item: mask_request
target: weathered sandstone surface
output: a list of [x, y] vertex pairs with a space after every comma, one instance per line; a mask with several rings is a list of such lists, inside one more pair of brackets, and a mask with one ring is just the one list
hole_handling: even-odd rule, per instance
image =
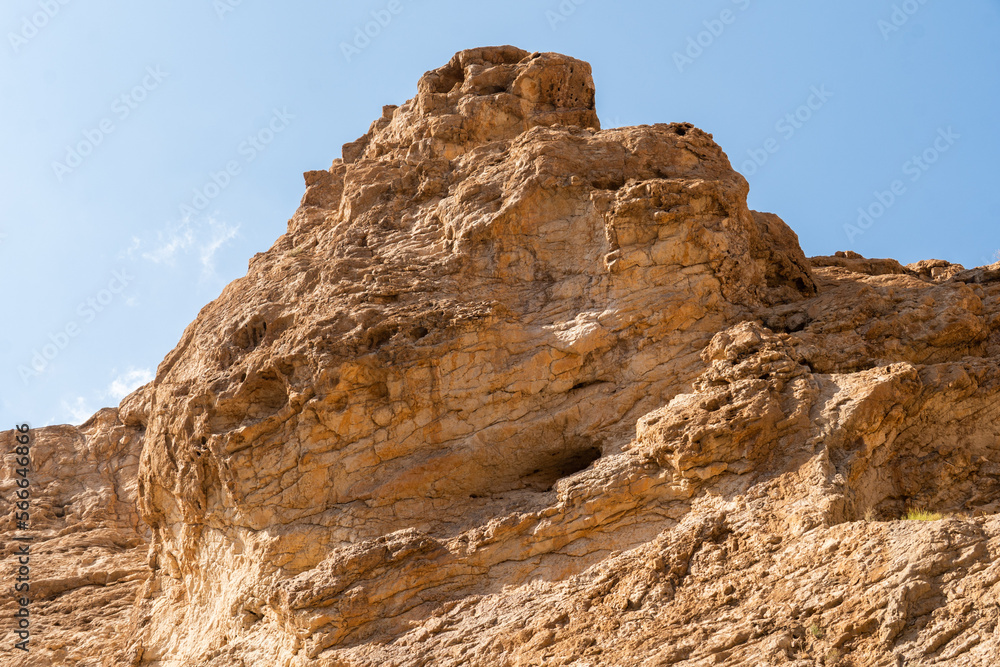
[[[116, 665], [117, 646], [129, 621], [137, 591], [149, 578], [147, 559], [150, 529], [140, 519], [137, 502], [138, 466], [143, 437], [132, 429], [126, 429], [117, 418], [117, 410], [102, 409], [80, 428], [69, 426], [50, 427], [31, 432], [30, 448], [32, 465], [28, 472], [30, 531], [17, 530], [15, 491], [20, 490], [14, 431], [0, 432], [0, 450], [5, 454], [0, 478], [0, 541], [3, 545], [3, 584], [5, 593], [0, 599], [0, 628], [3, 638], [0, 648], [0, 665]], [[19, 566], [17, 551], [26, 544], [29, 550], [30, 624], [29, 654], [14, 648], [17, 604], [23, 593], [14, 593]], [[26, 542], [13, 540], [14, 536], [33, 538]]]
[[[81, 426], [40, 429], [36, 435], [36, 644], [28, 657], [2, 647], [3, 665], [399, 666], [994, 665], [1000, 652], [1000, 367], [1000, 264], [971, 270], [936, 259], [907, 266], [850, 253], [806, 259], [795, 235], [777, 216], [747, 209], [748, 186], [710, 136], [686, 123], [600, 130], [590, 67], [570, 57], [499, 47], [465, 51], [421, 79], [414, 99], [390, 108], [325, 171], [307, 172], [303, 201], [283, 236], [193, 321], [150, 383]], [[6, 517], [15, 482], [9, 460], [1, 484]], [[900, 520], [914, 507], [939, 512], [939, 521]]]

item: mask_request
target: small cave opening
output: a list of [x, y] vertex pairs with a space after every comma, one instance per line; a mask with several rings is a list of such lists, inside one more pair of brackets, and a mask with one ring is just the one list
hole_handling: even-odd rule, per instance
[[587, 381], [582, 381], [575, 384], [570, 388], [570, 392], [579, 390], [598, 385], [608, 384], [608, 382], [603, 380], [591, 380]]
[[601, 449], [596, 446], [589, 446], [582, 449], [576, 449], [566, 452], [556, 452], [548, 454], [545, 459], [535, 461], [534, 467], [520, 478], [525, 488], [540, 492], [549, 492], [559, 480], [585, 470], [601, 457]]
[[681, 136], [685, 136], [690, 130], [694, 129], [694, 125], [690, 123], [679, 123], [674, 126], [674, 131], [676, 135]]
[[376, 351], [392, 339], [398, 332], [398, 328], [391, 325], [380, 324], [369, 328], [364, 334], [363, 343], [367, 351]]
[[265, 339], [267, 334], [267, 323], [263, 316], [258, 314], [253, 316], [242, 326], [232, 334], [232, 341], [236, 347], [244, 351], [249, 351], [254, 349], [260, 345]]
[[804, 311], [796, 311], [768, 317], [765, 321], [766, 326], [776, 333], [795, 333], [804, 330], [812, 321], [811, 317]]
[[427, 77], [427, 81], [430, 87], [430, 92], [440, 94], [446, 94], [450, 92], [457, 86], [461, 85], [465, 80], [465, 75], [464, 68], [457, 62], [452, 62]]

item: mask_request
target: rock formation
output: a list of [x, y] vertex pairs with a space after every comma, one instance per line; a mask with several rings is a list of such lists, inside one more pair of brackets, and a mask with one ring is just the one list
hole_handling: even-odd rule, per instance
[[[36, 642], [29, 656], [2, 647], [4, 665], [286, 666], [479, 665], [992, 665], [1000, 651], [1000, 520], [1000, 368], [1000, 265], [970, 270], [935, 259], [908, 266], [849, 253], [805, 259], [795, 234], [776, 216], [747, 209], [748, 186], [710, 136], [686, 123], [600, 130], [590, 67], [569, 57], [498, 47], [465, 51], [419, 80], [417, 97], [384, 113], [328, 170], [305, 173], [306, 193], [286, 233], [191, 324], [150, 383], [82, 426], [38, 430]], [[938, 512], [938, 521], [900, 520], [913, 508]], [[1, 504], [11, 502], [14, 477], [7, 465]]]
[[[18, 530], [15, 515], [18, 469], [13, 430], [0, 433], [0, 450], [5, 454], [0, 478], [0, 536], [5, 593], [0, 599], [2, 643], [0, 647], [0, 665], [116, 665], [117, 646], [130, 619], [136, 593], [149, 577], [147, 561], [149, 528], [141, 522], [137, 503], [138, 469], [142, 435], [121, 425], [115, 409], [103, 409], [81, 427], [59, 426], [39, 429], [30, 433], [29, 503], [30, 531]], [[19, 566], [16, 551], [27, 543], [29, 551], [29, 653], [13, 648], [22, 639], [14, 634], [19, 595], [13, 591]], [[14, 536], [31, 536], [28, 542], [14, 541]]]

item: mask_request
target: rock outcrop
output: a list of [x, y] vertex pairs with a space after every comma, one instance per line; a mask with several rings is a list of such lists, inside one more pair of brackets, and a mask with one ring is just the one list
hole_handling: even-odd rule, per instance
[[[417, 97], [384, 113], [327, 171], [307, 172], [305, 195], [285, 234], [191, 324], [150, 383], [83, 426], [39, 430], [50, 457], [77, 457], [39, 477], [52, 511], [35, 525], [62, 583], [40, 586], [37, 615], [68, 620], [41, 633], [34, 658], [10, 654], [9, 664], [53, 664], [166, 665], [805, 665], [990, 664], [1000, 648], [998, 593], [1000, 404], [1000, 265], [970, 270], [937, 259], [908, 266], [849, 253], [806, 260], [795, 235], [777, 216], [747, 209], [748, 186], [710, 136], [686, 123], [600, 130], [590, 67], [569, 57], [499, 47], [465, 51], [419, 80]], [[94, 609], [108, 638], [80, 644], [86, 609]], [[75, 544], [100, 540], [99, 560], [75, 561]], [[915, 507], [939, 512], [939, 521], [899, 520]]]
[[[125, 428], [118, 419], [116, 410], [104, 408], [79, 428], [70, 426], [49, 427], [29, 432], [28, 531], [18, 529], [16, 491], [21, 491], [17, 447], [14, 430], [0, 433], [0, 450], [5, 454], [0, 478], [0, 540], [3, 544], [5, 594], [0, 600], [4, 641], [0, 649], [0, 665], [116, 665], [123, 631], [129, 624], [138, 590], [151, 577], [147, 562], [150, 529], [141, 521], [138, 508], [138, 464], [143, 440], [140, 433]], [[18, 604], [24, 593], [14, 593], [16, 577], [30, 586], [28, 653], [15, 648]], [[19, 575], [20, 558], [26, 558], [27, 576]], [[22, 546], [28, 548], [29, 556], [17, 555]], [[31, 538], [19, 542], [15, 537]]]

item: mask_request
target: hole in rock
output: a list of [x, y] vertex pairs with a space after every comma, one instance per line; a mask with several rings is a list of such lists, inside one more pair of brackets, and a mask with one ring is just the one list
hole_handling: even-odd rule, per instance
[[267, 324], [263, 317], [259, 315], [255, 315], [242, 327], [233, 335], [233, 343], [239, 348], [245, 350], [251, 350], [257, 347], [264, 341], [267, 331]]
[[793, 333], [804, 330], [812, 321], [810, 317], [804, 312], [794, 312], [786, 315], [770, 317], [765, 321], [765, 325], [773, 331], [777, 333]]
[[591, 446], [584, 449], [550, 454], [543, 459], [535, 461], [535, 467], [528, 473], [521, 478], [525, 488], [543, 492], [551, 490], [557, 481], [584, 470], [601, 457], [601, 449], [595, 446]]
[[574, 391], [597, 385], [606, 384], [608, 382], [601, 380], [591, 380], [589, 381], [579, 382], [571, 387], [570, 391]]
[[365, 335], [365, 344], [369, 351], [375, 351], [391, 339], [396, 332], [395, 327], [387, 326], [375, 326], [368, 330]]
[[465, 75], [463, 67], [459, 63], [450, 64], [440, 72], [431, 82], [431, 88], [433, 93], [448, 93], [456, 87], [464, 82]]

